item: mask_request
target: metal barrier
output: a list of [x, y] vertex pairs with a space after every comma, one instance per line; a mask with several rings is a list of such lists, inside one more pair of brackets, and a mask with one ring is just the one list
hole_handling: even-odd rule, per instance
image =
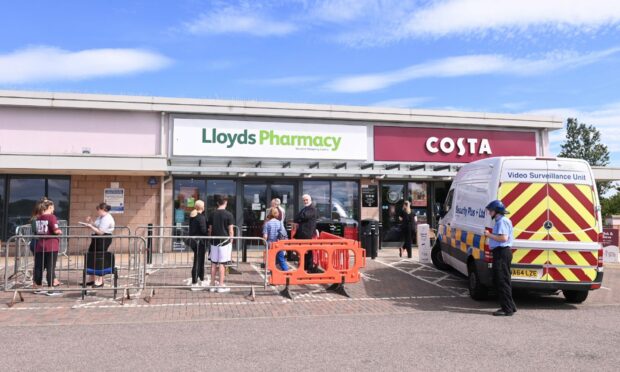
[[[191, 289], [191, 270], [193, 265], [195, 254], [192, 250], [188, 251], [171, 251], [159, 253], [153, 253], [153, 264], [148, 266], [145, 281], [145, 287], [148, 293], [145, 299], [148, 303], [154, 295], [156, 290], [163, 289]], [[239, 276], [228, 277], [224, 287], [234, 289], [249, 288], [252, 301], [255, 297], [255, 288], [261, 286], [266, 289], [268, 282], [267, 262], [269, 255], [267, 248], [267, 243], [263, 238], [249, 237], [235, 237], [232, 243], [251, 243], [262, 248], [260, 254], [256, 256], [256, 264], [261, 263], [260, 267], [253, 266], [253, 271], [246, 273], [239, 271]], [[208, 255], [212, 241], [229, 239], [229, 237], [183, 236], [187, 246], [203, 244]], [[163, 242], [163, 246], [169, 246], [169, 242], [179, 237], [174, 235], [161, 236], [151, 235], [146, 238], [151, 239], [153, 245]], [[243, 280], [243, 275], [253, 276], [255, 273], [260, 280]], [[221, 286], [206, 285], [198, 289], [217, 289]], [[204, 277], [206, 281], [209, 276], [207, 267]], [[205, 267], [211, 266], [205, 263]]]
[[[53, 256], [42, 253], [36, 253], [34, 259], [28, 260], [24, 258], [31, 255], [29, 247], [24, 243], [35, 238], [38, 242], [37, 252], [59, 248], [61, 236], [17, 235], [8, 239], [5, 257], [4, 292], [15, 292], [9, 306], [14, 304], [19, 296], [19, 301], [24, 301], [23, 292], [38, 292], [42, 294], [55, 295], [67, 292], [79, 292], [82, 298], [92, 289], [86, 286], [86, 276], [91, 274], [106, 275], [106, 280], [113, 283], [96, 289], [96, 291], [113, 291], [115, 300], [118, 291], [122, 291], [123, 295], [120, 301], [130, 298], [132, 290], [139, 291], [144, 288], [144, 280], [146, 268], [143, 256], [147, 242], [144, 238], [130, 235], [94, 236], [74, 235], [62, 236], [72, 247], [67, 256], [58, 254], [55, 268], [53, 262]], [[61, 285], [53, 286], [54, 283], [45, 283], [41, 277], [41, 287], [35, 288], [33, 281], [37, 272], [47, 271], [48, 267], [53, 274], [46, 273], [45, 280], [58, 279]], [[32, 275], [8, 275], [8, 269], [13, 263], [15, 267], [24, 267], [24, 271], [32, 272]], [[89, 252], [90, 240], [95, 240], [95, 249], [101, 249], [95, 252]], [[42, 266], [36, 267], [38, 260]], [[96, 247], [104, 247], [109, 244], [108, 249]], [[46, 267], [46, 261], [52, 263]]]
[[[173, 254], [171, 260], [177, 263], [177, 268], [192, 267], [192, 263], [183, 258], [186, 256], [182, 253], [191, 250], [187, 243], [189, 232], [189, 225], [160, 225], [140, 225], [135, 229], [136, 235], [145, 237], [147, 241], [147, 254], [146, 261], [150, 268], [156, 268], [163, 263], [157, 259], [163, 257], [164, 253], [179, 253], [177, 260], [174, 254]], [[226, 265], [234, 271], [238, 271], [239, 265], [240, 251], [242, 248], [242, 240], [236, 238], [233, 242], [234, 255], [234, 259]], [[234, 236], [240, 239], [241, 235], [241, 231], [238, 226], [233, 224]], [[153, 251], [155, 254], [155, 260], [153, 260]], [[156, 245], [157, 249], [153, 249]], [[157, 237], [161, 239], [154, 239]]]

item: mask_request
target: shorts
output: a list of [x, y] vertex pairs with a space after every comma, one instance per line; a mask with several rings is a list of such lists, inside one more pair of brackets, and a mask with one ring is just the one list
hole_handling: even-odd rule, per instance
[[211, 245], [211, 248], [209, 256], [209, 260], [213, 263], [226, 263], [231, 261], [232, 247], [231, 243], [222, 246], [216, 245]]

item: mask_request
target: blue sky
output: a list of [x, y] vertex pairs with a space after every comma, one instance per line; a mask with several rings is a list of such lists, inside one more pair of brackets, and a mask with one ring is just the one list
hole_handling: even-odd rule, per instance
[[[0, 89], [9, 89], [166, 96], [445, 109], [515, 113], [542, 113], [575, 118], [598, 127], [611, 152], [613, 166], [620, 166], [620, 3], [616, 0], [442, 0], [233, 1], [90, 1], [40, 1], [2, 2], [0, 6]], [[564, 133], [552, 133], [553, 151], [557, 152]]]

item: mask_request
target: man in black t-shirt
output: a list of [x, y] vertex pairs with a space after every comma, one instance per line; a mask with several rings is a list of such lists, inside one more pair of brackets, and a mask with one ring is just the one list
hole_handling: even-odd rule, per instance
[[[229, 237], [221, 239], [213, 239], [211, 243], [211, 247], [209, 259], [211, 260], [211, 287], [209, 291], [221, 293], [229, 292], [230, 288], [225, 287], [225, 263], [231, 261], [232, 243], [232, 239], [234, 235], [234, 218], [232, 214], [226, 210], [228, 199], [225, 195], [217, 199], [218, 208], [213, 214], [209, 222], [209, 235], [215, 237]], [[219, 270], [219, 287], [216, 288], [216, 275]]]

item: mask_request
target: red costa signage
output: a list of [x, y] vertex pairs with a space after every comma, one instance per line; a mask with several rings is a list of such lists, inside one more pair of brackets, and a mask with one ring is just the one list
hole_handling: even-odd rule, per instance
[[400, 161], [415, 162], [419, 161], [438, 162], [468, 162], [494, 156], [536, 156], [536, 137], [535, 132], [469, 130], [453, 129], [374, 126], [374, 161]]

